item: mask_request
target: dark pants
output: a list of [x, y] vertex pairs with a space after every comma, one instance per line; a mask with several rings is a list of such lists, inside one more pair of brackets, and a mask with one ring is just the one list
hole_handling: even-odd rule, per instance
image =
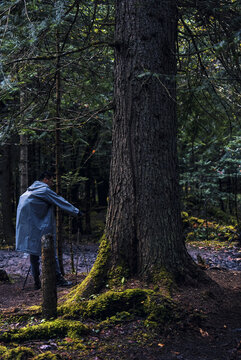
[[[30, 254], [30, 260], [32, 276], [33, 276], [34, 280], [38, 279], [40, 274], [39, 265], [40, 267], [40, 256]], [[55, 256], [56, 270], [56, 275], [57, 277], [61, 276], [61, 273], [59, 263], [57, 256]]]

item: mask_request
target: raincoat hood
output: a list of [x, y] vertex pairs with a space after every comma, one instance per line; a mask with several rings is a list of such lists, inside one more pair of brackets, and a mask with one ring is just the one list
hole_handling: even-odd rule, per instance
[[40, 181], [35, 181], [27, 190], [27, 191], [20, 196], [17, 212], [16, 227], [16, 250], [35, 255], [41, 255], [41, 239], [43, 235], [51, 233], [55, 240], [56, 234], [56, 228], [54, 212], [54, 206], [56, 206], [70, 214], [75, 215], [79, 214], [79, 210], [72, 205], [62, 197], [58, 195], [53, 191], [52, 191], [48, 185]]
[[43, 182], [39, 181], [35, 181], [31, 186], [29, 186], [27, 190], [30, 191], [36, 190], [42, 188], [46, 188], [44, 187], [49, 186]]

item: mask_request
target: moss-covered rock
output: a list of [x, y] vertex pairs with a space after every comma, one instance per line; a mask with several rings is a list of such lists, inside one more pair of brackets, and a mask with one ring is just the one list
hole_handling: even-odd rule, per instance
[[7, 342], [11, 341], [18, 342], [29, 340], [38, 339], [47, 339], [57, 337], [64, 337], [69, 335], [77, 337], [89, 333], [89, 328], [85, 325], [77, 321], [73, 321], [58, 319], [54, 321], [49, 321], [42, 323], [38, 325], [29, 326], [16, 330], [12, 330], [4, 333], [0, 335], [0, 341], [4, 341]]

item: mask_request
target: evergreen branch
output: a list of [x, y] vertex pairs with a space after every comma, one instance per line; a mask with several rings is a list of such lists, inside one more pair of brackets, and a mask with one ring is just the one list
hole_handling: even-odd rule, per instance
[[69, 35], [73, 27], [77, 20], [79, 12], [79, 1], [77, 1], [77, 7], [75, 15], [73, 20], [67, 32], [63, 41], [63, 43], [61, 47], [62, 52], [64, 48], [67, 41]]
[[203, 74], [205, 75], [209, 82], [215, 95], [216, 95], [226, 114], [230, 122], [231, 122], [230, 117], [228, 113], [227, 109], [225, 105], [218, 95], [216, 90], [215, 87], [210, 79], [207, 71], [204, 65], [201, 57], [199, 52], [198, 51], [198, 47], [196, 41], [193, 36], [193, 34], [191, 30], [186, 23], [182, 17], [180, 17], [181, 20], [184, 27], [187, 31], [191, 38], [192, 42], [197, 54], [199, 63], [201, 67]]
[[40, 56], [27, 58], [17, 59], [7, 63], [4, 65], [10, 65], [21, 62], [26, 61], [40, 61], [44, 60], [48, 61], [49, 60], [54, 60], [58, 58], [56, 57], [62, 57], [78, 53], [86, 50], [92, 47], [97, 47], [100, 45], [114, 46], [110, 43], [105, 41], [100, 41], [102, 42], [97, 42], [79, 49], [74, 50], [70, 51], [64, 52], [57, 54], [49, 56]]

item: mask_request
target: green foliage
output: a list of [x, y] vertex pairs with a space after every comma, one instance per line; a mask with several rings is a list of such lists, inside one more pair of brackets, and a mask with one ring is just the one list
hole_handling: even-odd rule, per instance
[[185, 212], [183, 212], [182, 215], [183, 222], [186, 229], [186, 240], [189, 242], [206, 240], [220, 242], [228, 242], [228, 243], [236, 241], [238, 239], [238, 235], [237, 228], [231, 225], [221, 225], [215, 222], [208, 221], [196, 217], [190, 216]]
[[[112, 83], [113, 51], [108, 45], [108, 41], [112, 42], [113, 32], [113, 26], [108, 24], [113, 17], [113, 5], [89, 1], [71, 3], [61, 0], [51, 3], [32, 0], [26, 4], [22, 1], [14, 3], [9, 0], [0, 5], [1, 27], [3, 36], [1, 40], [0, 104], [4, 106], [5, 111], [1, 113], [2, 126], [0, 136], [1, 141], [15, 141], [11, 138], [15, 133], [28, 135], [28, 142], [36, 142], [49, 150], [53, 150], [56, 119], [56, 80], [57, 58], [59, 62], [61, 82], [61, 117], [60, 122], [61, 140], [64, 145], [64, 155], [62, 161], [66, 169], [66, 173], [82, 166], [83, 154], [88, 146], [98, 146], [98, 161], [106, 163], [105, 143], [110, 141], [110, 135]], [[100, 138], [95, 140], [95, 144], [89, 144], [88, 137], [92, 127], [98, 127]], [[69, 156], [76, 158], [76, 164], [69, 168]], [[70, 143], [72, 150], [68, 151]]]
[[[238, 105], [240, 101], [240, 67], [237, 60], [239, 56], [240, 49], [237, 40], [240, 36], [240, 26], [236, 25], [240, 22], [240, 2], [224, 0], [219, 2], [208, 0], [194, 6], [190, 2], [188, 7], [179, 5], [179, 48], [177, 86], [178, 84], [179, 150], [181, 180], [185, 209], [193, 211], [200, 216], [205, 216], [211, 206], [220, 207], [226, 214], [237, 214], [240, 210], [240, 199], [236, 199], [241, 189], [237, 184], [240, 178], [240, 170], [238, 166], [240, 162], [239, 142], [240, 136], [240, 127], [237, 121], [239, 112]], [[190, 203], [190, 197], [194, 200]]]
[[[28, 138], [28, 142], [37, 146], [31, 155], [31, 178], [48, 164], [53, 165], [56, 123], [56, 73], [60, 73], [61, 85], [60, 124], [62, 151], [61, 163], [63, 178], [63, 187], [69, 196], [70, 188], [78, 187], [78, 194], [82, 194], [79, 202], [84, 203], [86, 182], [94, 178], [97, 184], [108, 179], [111, 141], [111, 124], [113, 104], [114, 24], [114, 2], [84, 0], [80, 2], [68, 2], [61, 0], [54, 2], [44, 2], [33, 0], [26, 2], [6, 0], [0, 4], [1, 55], [0, 70], [0, 103], [1, 123], [0, 140], [15, 144], [18, 140], [15, 135], [25, 134]], [[198, 216], [203, 216], [212, 206], [221, 207], [223, 212], [236, 216], [237, 222], [240, 209], [240, 190], [238, 185], [240, 178], [240, 127], [238, 122], [240, 97], [240, 68], [239, 63], [240, 41], [240, 2], [225, 0], [218, 1], [208, 0], [194, 5], [194, 2], [179, 2], [178, 45], [178, 72], [177, 76], [179, 133], [178, 132], [181, 179], [185, 209], [192, 205]], [[156, 73], [152, 74], [147, 68], [137, 76], [141, 79], [152, 76], [158, 80], [162, 74]], [[87, 164], [91, 169], [91, 175], [87, 175]], [[39, 157], [34, 154], [39, 150]], [[16, 167], [12, 172], [16, 174]]]

